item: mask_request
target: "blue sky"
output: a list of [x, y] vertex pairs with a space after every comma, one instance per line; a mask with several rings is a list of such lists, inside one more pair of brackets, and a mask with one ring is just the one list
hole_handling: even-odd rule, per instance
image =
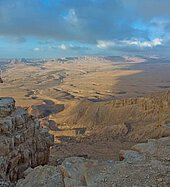
[[96, 55], [136, 55], [140, 54], [153, 55], [169, 56], [170, 46], [170, 0], [0, 0], [0, 58], [18, 58], [23, 57], [34, 58], [45, 58], [71, 56]]

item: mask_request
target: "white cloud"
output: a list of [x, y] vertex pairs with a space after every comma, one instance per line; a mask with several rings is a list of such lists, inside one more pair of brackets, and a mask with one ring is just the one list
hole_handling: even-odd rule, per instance
[[152, 41], [153, 46], [163, 45], [162, 44], [163, 40], [159, 38], [157, 38]]
[[106, 49], [112, 47], [116, 46], [115, 45], [115, 42], [111, 41], [99, 40], [97, 42], [97, 47], [102, 49]]
[[67, 20], [69, 23], [73, 24], [76, 24], [78, 21], [77, 15], [76, 14], [75, 9], [71, 9], [68, 11], [68, 15], [64, 17], [66, 21]]
[[150, 41], [146, 41], [132, 40], [124, 40], [123, 43], [126, 44], [128, 45], [126, 46], [136, 46], [140, 48], [144, 48], [149, 47], [150, 48], [155, 47], [161, 45], [162, 45], [162, 39], [158, 38], [156, 38]]
[[126, 47], [133, 46], [139, 48], [152, 48], [157, 46], [162, 45], [163, 40], [159, 38], [155, 38], [155, 39], [147, 41], [141, 41], [136, 39], [132, 40], [119, 40], [113, 41], [99, 40], [98, 39], [97, 44], [96, 46], [101, 49], [115, 48], [119, 47], [117, 48]]
[[40, 48], [36, 47], [35, 49], [34, 47], [34, 51], [40, 51]]
[[69, 48], [64, 44], [62, 44], [57, 47], [62, 50], [67, 50]]

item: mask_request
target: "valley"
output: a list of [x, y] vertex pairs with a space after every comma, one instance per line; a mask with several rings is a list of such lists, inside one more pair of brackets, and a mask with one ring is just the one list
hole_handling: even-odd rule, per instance
[[51, 150], [51, 163], [61, 162], [65, 158], [72, 156], [81, 156], [89, 158], [101, 160], [118, 159], [118, 152], [123, 149], [128, 149], [133, 145], [140, 142], [145, 142], [150, 138], [158, 138], [170, 135], [170, 130], [167, 126], [170, 122], [170, 109], [169, 105], [170, 99], [170, 94], [169, 90], [170, 84], [170, 66], [169, 59], [157, 59], [137, 57], [124, 57], [120, 58], [108, 57], [80, 57], [76, 58], [43, 60], [38, 63], [33, 61], [16, 61], [9, 62], [3, 70], [3, 79], [4, 83], [0, 85], [0, 97], [12, 97], [16, 100], [16, 104], [26, 108], [31, 115], [39, 118], [43, 127], [48, 129], [51, 134], [55, 136], [55, 144]]

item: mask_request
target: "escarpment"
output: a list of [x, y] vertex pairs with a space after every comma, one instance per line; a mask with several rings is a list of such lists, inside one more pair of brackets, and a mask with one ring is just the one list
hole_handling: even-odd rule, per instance
[[44, 165], [48, 163], [50, 151], [50, 146], [53, 145], [53, 136], [49, 134], [45, 129], [41, 128], [38, 120], [30, 116], [25, 109], [19, 107], [15, 107], [15, 100], [11, 98], [0, 98], [0, 181], [10, 181], [14, 182], [23, 176], [23, 172], [30, 167], [35, 167], [39, 165]]
[[[111, 101], [103, 102], [95, 102], [87, 100], [76, 102], [74, 104], [66, 106], [64, 111], [57, 114], [58, 115], [53, 115], [53, 119], [57, 121], [58, 124], [67, 124], [64, 126], [71, 128], [86, 128], [86, 132], [92, 136], [96, 135], [109, 136], [116, 138], [120, 138], [123, 136], [124, 139], [137, 142], [141, 141], [145, 141], [150, 138], [159, 138], [163, 136], [170, 136], [170, 129], [166, 128], [170, 121], [170, 91], [162, 93], [156, 95], [142, 97], [121, 99], [115, 99]], [[60, 126], [63, 128], [63, 125]]]

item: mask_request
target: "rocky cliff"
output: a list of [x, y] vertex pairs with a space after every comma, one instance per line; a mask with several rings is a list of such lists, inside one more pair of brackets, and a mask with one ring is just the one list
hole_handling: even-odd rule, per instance
[[[39, 121], [28, 115], [27, 111], [23, 108], [15, 107], [15, 103], [14, 99], [10, 98], [0, 98], [0, 181], [15, 181], [22, 177], [25, 170], [30, 167], [35, 167], [39, 165], [43, 165], [48, 163], [50, 151], [50, 147], [53, 143], [53, 136], [48, 134], [46, 130], [40, 127]], [[1, 182], [0, 186], [3, 186]]]
[[136, 142], [149, 140], [147, 139], [152, 138], [159, 138], [163, 136], [170, 136], [170, 129], [166, 128], [166, 125], [170, 123], [170, 91], [162, 93], [149, 96], [134, 98], [119, 99], [115, 99], [111, 101], [105, 102], [94, 102], [86, 100], [80, 101], [76, 103], [69, 106], [65, 106], [65, 110], [55, 115], [53, 115], [51, 119], [55, 120], [57, 124], [62, 124], [60, 127], [59, 125], [56, 127], [63, 129], [70, 128], [68, 129], [78, 128], [82, 128], [86, 129], [85, 135], [99, 136], [106, 137], [122, 138], [127, 141], [131, 141]]

